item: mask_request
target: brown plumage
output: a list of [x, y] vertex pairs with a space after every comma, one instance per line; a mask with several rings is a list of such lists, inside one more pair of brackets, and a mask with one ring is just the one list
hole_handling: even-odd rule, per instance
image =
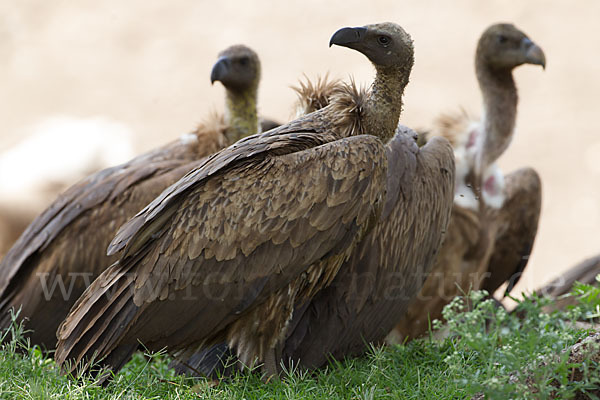
[[[453, 197], [454, 177], [454, 164], [452, 149], [447, 140], [438, 137], [419, 149], [415, 141], [415, 132], [400, 125], [385, 147], [388, 164], [386, 183], [387, 189], [383, 212], [376, 226], [357, 246], [348, 260], [343, 264], [331, 285], [318, 293], [311, 300], [295, 310], [286, 341], [281, 347], [284, 362], [310, 369], [321, 367], [332, 357], [339, 359], [347, 356], [362, 354], [371, 342], [380, 343], [405, 312], [407, 304], [418, 292], [441, 244], [443, 234], [448, 224]], [[225, 345], [217, 345], [203, 352], [182, 359], [176, 366], [177, 372], [212, 374], [223, 369], [224, 361], [232, 355]], [[325, 105], [330, 95], [322, 95], [329, 90], [317, 89], [335, 87], [338, 83], [320, 79], [315, 86], [306, 82], [299, 91], [299, 109], [308, 104]], [[361, 92], [356, 96], [363, 97], [369, 93]], [[313, 98], [320, 98], [319, 102], [312, 102]], [[406, 83], [410, 71], [406, 70]], [[401, 93], [397, 101], [401, 103]]]
[[96, 280], [78, 301], [60, 329], [56, 360], [62, 366], [66, 360], [87, 361], [95, 354], [114, 370], [120, 368], [141, 341], [150, 351], [168, 347], [169, 351], [194, 351], [200, 347], [226, 341], [245, 365], [265, 361], [267, 373], [276, 373], [282, 341], [293, 313], [332, 281], [360, 238], [372, 227], [382, 208], [387, 168], [386, 151], [381, 139], [387, 141], [394, 133], [401, 109], [401, 97], [412, 63], [412, 44], [407, 34], [397, 24], [385, 23], [352, 30], [342, 29], [332, 37], [331, 43], [352, 48], [364, 53], [373, 63], [377, 72], [373, 91], [364, 97], [351, 86], [345, 86], [333, 95], [329, 106], [266, 133], [249, 137], [216, 154], [163, 193], [119, 231], [110, 248], [111, 253], [124, 250], [120, 260]]
[[517, 92], [511, 69], [525, 63], [545, 65], [544, 53], [526, 35], [510, 24], [496, 24], [488, 28], [479, 39], [475, 59], [476, 71], [484, 101], [484, 120], [472, 121], [464, 111], [458, 116], [442, 116], [432, 133], [447, 137], [454, 146], [457, 175], [455, 199], [447, 235], [434, 266], [417, 299], [412, 302], [405, 317], [390, 335], [389, 340], [395, 343], [427, 332], [431, 320], [440, 319], [443, 307], [454, 297], [469, 290], [487, 289], [491, 294], [504, 283], [508, 282], [507, 292], [511, 290], [525, 268], [536, 235], [541, 204], [541, 182], [536, 172], [528, 167], [504, 177], [494, 162], [510, 143], [516, 122]]
[[496, 234], [493, 243], [493, 250], [481, 288], [492, 294], [505, 283], [507, 283], [505, 293], [509, 293], [520, 278], [527, 264], [536, 236], [541, 208], [541, 181], [539, 176], [532, 168], [522, 168], [506, 176], [504, 189], [505, 199], [503, 206], [498, 210], [494, 221]]
[[385, 147], [388, 158], [387, 195], [384, 210], [378, 223], [370, 234], [361, 242], [330, 287], [323, 291], [298, 313], [293, 320], [294, 327], [284, 346], [284, 360], [308, 368], [322, 367], [332, 357], [338, 360], [350, 355], [362, 354], [368, 347], [368, 343], [381, 343], [394, 324], [405, 314], [408, 303], [419, 291], [440, 247], [449, 221], [453, 195], [454, 167], [451, 149], [447, 141], [437, 138], [422, 148], [417, 147], [414, 131], [400, 125], [395, 136]]
[[[358, 109], [358, 105], [365, 103], [366, 91], [356, 89], [353, 80], [349, 86], [339, 79], [330, 79], [326, 73], [323, 77], [318, 76], [313, 83], [306, 75], [298, 82], [298, 86], [291, 86], [297, 95], [297, 100], [293, 107], [297, 118], [326, 107], [331, 101], [335, 94], [352, 88], [351, 99], [357, 105], [353, 108]], [[171, 365], [178, 373], [208, 375], [217, 376], [217, 370], [222, 374], [227, 373], [222, 368], [225, 364], [229, 365], [227, 372], [231, 372], [236, 368], [235, 364], [226, 360], [232, 361], [236, 358], [226, 344], [222, 343], [206, 349], [206, 347], [195, 353], [189, 349], [176, 353]]]
[[293, 86], [292, 88], [296, 93], [298, 97], [295, 107], [295, 112], [297, 118], [323, 108], [328, 105], [332, 96], [338, 89], [338, 87], [343, 83], [338, 79], [330, 80], [328, 74], [326, 74], [322, 77], [317, 77], [315, 82], [308, 79], [308, 77], [304, 76], [304, 81], [299, 81], [299, 86]]
[[[227, 108], [228, 116], [212, 115], [194, 131], [162, 147], [140, 156], [122, 165], [103, 170], [86, 178], [66, 191], [38, 217], [31, 223], [0, 264], [0, 328], [6, 328], [10, 322], [8, 311], [11, 307], [22, 308], [20, 316], [28, 318], [27, 328], [32, 330], [31, 341], [50, 349], [55, 347], [57, 328], [81, 293], [103, 270], [116, 260], [116, 256], [106, 257], [106, 249], [118, 228], [171, 184], [197, 165], [197, 161], [215, 152], [243, 136], [257, 131], [256, 104], [257, 87], [260, 76], [260, 64], [256, 53], [244, 46], [233, 46], [221, 53], [211, 75], [211, 81], [219, 80], [226, 85], [228, 96]], [[243, 97], [243, 104], [235, 102]], [[246, 59], [244, 66], [239, 60]], [[246, 105], [252, 109], [243, 110]]]

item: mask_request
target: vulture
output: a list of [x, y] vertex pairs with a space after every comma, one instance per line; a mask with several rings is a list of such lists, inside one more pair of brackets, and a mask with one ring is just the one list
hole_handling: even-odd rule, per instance
[[[330, 285], [319, 292], [310, 301], [299, 305], [294, 311], [285, 341], [281, 346], [283, 364], [311, 370], [327, 365], [329, 360], [364, 354], [370, 343], [382, 343], [397, 321], [403, 317], [409, 303], [419, 291], [440, 247], [450, 219], [454, 193], [454, 160], [452, 148], [445, 138], [435, 137], [420, 149], [416, 142], [416, 132], [399, 124], [393, 137], [388, 138], [385, 148], [388, 165], [386, 180], [386, 195], [381, 215], [372, 231], [359, 242]], [[175, 368], [178, 373], [218, 376], [231, 372], [235, 353], [223, 343], [195, 354], [176, 355]], [[327, 82], [326, 77], [314, 83], [301, 83], [297, 91], [299, 96], [298, 109], [302, 111], [326, 105], [339, 82]], [[374, 85], [370, 93], [360, 93], [360, 97], [370, 96], [380, 88]], [[405, 78], [407, 84], [410, 71], [407, 67]], [[402, 106], [400, 95], [396, 101]], [[360, 27], [355, 35], [360, 37]]]
[[97, 276], [112, 263], [117, 260], [116, 256], [106, 257], [106, 249], [120, 226], [132, 217], [166, 188], [183, 176], [203, 158], [247, 135], [257, 133], [256, 99], [260, 73], [260, 63], [255, 51], [238, 44], [223, 51], [211, 72], [211, 82], [219, 81], [224, 84], [227, 94], [225, 117], [212, 115], [194, 131], [168, 144], [135, 158], [127, 163], [97, 172], [69, 188], [30, 224], [0, 263], [0, 328], [5, 329], [11, 324], [10, 309], [21, 309], [19, 317], [28, 319], [26, 326], [30, 331], [31, 342], [52, 350], [55, 346], [57, 329], [77, 299]]
[[535, 239], [541, 206], [541, 183], [538, 174], [532, 168], [523, 168], [504, 177], [495, 162], [508, 146], [512, 138], [515, 125], [518, 98], [512, 70], [521, 64], [536, 64], [546, 68], [543, 50], [512, 24], [495, 24], [485, 30], [478, 42], [475, 58], [475, 69], [484, 103], [483, 118], [479, 121], [471, 120], [465, 112], [457, 115], [440, 117], [431, 135], [439, 135], [448, 138], [453, 145], [456, 162], [456, 185], [453, 211], [445, 240], [432, 270], [417, 298], [411, 303], [405, 316], [397, 325], [387, 338], [391, 342], [401, 342], [408, 337], [416, 337], [428, 331], [430, 321], [441, 318], [442, 309], [454, 297], [470, 290], [486, 290], [492, 295], [503, 283], [508, 282], [506, 294], [514, 287], [526, 265]]
[[401, 98], [414, 59], [411, 37], [395, 23], [380, 23], [357, 28], [342, 28], [332, 36], [330, 43], [359, 51], [372, 62], [377, 73], [370, 92], [362, 93], [351, 84], [341, 86], [332, 96], [327, 106], [268, 132], [248, 137], [217, 153], [166, 190], [119, 230], [109, 248], [111, 254], [121, 251], [119, 260], [96, 279], [76, 303], [58, 331], [57, 363], [67, 370], [72, 370], [80, 363], [85, 370], [93, 358], [102, 359], [104, 365], [115, 371], [123, 365], [140, 343], [152, 351], [165, 348], [184, 357], [219, 343], [227, 344], [244, 366], [263, 364], [263, 371], [270, 376], [277, 376], [285, 341], [297, 311], [301, 312], [310, 301], [334, 281], [360, 241], [371, 231], [386, 208], [387, 173], [389, 164], [387, 143], [394, 135], [401, 111]]

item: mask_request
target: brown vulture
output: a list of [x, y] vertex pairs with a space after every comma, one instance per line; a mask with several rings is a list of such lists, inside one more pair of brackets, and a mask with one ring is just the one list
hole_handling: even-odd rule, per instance
[[412, 302], [405, 317], [396, 325], [388, 340], [399, 343], [408, 337], [415, 337], [428, 331], [430, 321], [441, 318], [442, 309], [455, 296], [473, 290], [485, 289], [491, 294], [504, 283], [508, 282], [506, 292], [510, 291], [519, 279], [527, 263], [536, 234], [541, 206], [541, 183], [538, 174], [531, 168], [521, 169], [504, 177], [495, 162], [508, 146], [514, 132], [518, 98], [512, 70], [521, 64], [536, 64], [545, 67], [544, 52], [522, 32], [511, 24], [496, 24], [489, 27], [480, 37], [475, 56], [475, 68], [484, 103], [484, 117], [479, 121], [472, 121], [465, 113], [455, 116], [442, 116], [431, 134], [447, 137], [453, 145], [456, 161], [456, 188], [451, 220], [445, 240], [434, 266], [417, 299]]
[[[420, 149], [415, 143], [416, 132], [399, 125], [395, 135], [387, 141], [385, 148], [388, 161], [386, 184], [387, 192], [382, 214], [373, 230], [359, 243], [348, 260], [343, 263], [332, 284], [315, 295], [310, 301], [298, 305], [294, 311], [285, 342], [280, 346], [284, 363], [308, 369], [320, 368], [332, 357], [337, 359], [364, 353], [370, 342], [380, 343], [403, 315], [409, 302], [419, 291], [441, 244], [443, 234], [449, 222], [454, 192], [454, 165], [452, 149], [447, 140], [436, 137]], [[231, 371], [222, 369], [226, 365], [235, 365], [230, 358], [236, 354], [221, 343], [191, 356], [189, 351], [178, 354], [174, 365], [177, 371], [192, 374], [216, 375]], [[320, 79], [314, 84], [303, 82], [297, 90], [299, 97], [297, 108], [302, 111], [321, 107], [327, 104], [338, 83]], [[370, 94], [361, 91], [359, 98]]]
[[198, 161], [245, 136], [257, 132], [256, 100], [260, 73], [260, 62], [255, 52], [244, 46], [231, 46], [221, 53], [211, 73], [211, 81], [222, 81], [227, 91], [226, 116], [212, 115], [194, 131], [164, 146], [139, 156], [124, 164], [97, 172], [69, 188], [32, 222], [0, 263], [0, 328], [5, 329], [11, 322], [9, 308], [21, 309], [20, 318], [28, 318], [26, 327], [33, 331], [30, 335], [32, 342], [53, 350], [56, 343], [56, 330], [76, 300], [96, 277], [113, 262], [117, 260], [116, 256], [106, 257], [106, 248], [120, 226], [133, 216], [166, 188], [196, 166]]
[[375, 65], [376, 75], [371, 91], [362, 95], [351, 85], [344, 85], [332, 97], [328, 106], [266, 133], [248, 137], [214, 155], [164, 192], [121, 229], [109, 248], [111, 253], [123, 250], [120, 259], [97, 279], [77, 302], [58, 331], [57, 363], [67, 368], [65, 361], [86, 363], [95, 356], [112, 369], [118, 371], [141, 342], [148, 350], [190, 351], [226, 342], [245, 366], [264, 361], [264, 372], [274, 375], [282, 355], [282, 344], [289, 332], [293, 316], [334, 280], [358, 243], [375, 225], [382, 210], [386, 211], [386, 179], [388, 163], [386, 143], [393, 137], [401, 110], [401, 98], [413, 61], [412, 40], [401, 27], [390, 22], [357, 28], [343, 28], [334, 34], [329, 43], [354, 49], [364, 54]]

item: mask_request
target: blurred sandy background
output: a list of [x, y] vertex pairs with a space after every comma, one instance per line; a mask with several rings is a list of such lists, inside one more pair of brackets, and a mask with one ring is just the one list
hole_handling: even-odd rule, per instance
[[[361, 54], [341, 48], [328, 48], [328, 39], [337, 28], [390, 20], [400, 23], [413, 37], [416, 49], [416, 62], [406, 97], [402, 122], [413, 127], [427, 127], [438, 113], [463, 107], [476, 115], [480, 108], [480, 97], [473, 70], [473, 53], [478, 36], [491, 22], [514, 22], [545, 50], [548, 63], [546, 71], [532, 66], [520, 67], [516, 73], [520, 99], [516, 138], [500, 162], [505, 172], [530, 164], [542, 175], [544, 187], [543, 211], [539, 234], [522, 288], [534, 289], [577, 261], [600, 252], [600, 135], [597, 120], [599, 116], [600, 6], [599, 0], [557, 1], [540, 0], [506, 1], [461, 0], [457, 1], [301, 1], [293, 2], [245, 1], [164, 1], [150, 0], [64, 1], [0, 0], [0, 122], [0, 151], [6, 150], [31, 133], [65, 120], [88, 121], [83, 125], [69, 125], [79, 135], [96, 135], [89, 126], [99, 121], [112, 132], [111, 142], [123, 137], [122, 150], [127, 146], [127, 131], [132, 135], [135, 154], [170, 140], [193, 128], [211, 110], [222, 110], [223, 92], [221, 85], [210, 86], [209, 73], [218, 52], [231, 44], [244, 43], [256, 49], [263, 62], [263, 81], [260, 92], [261, 114], [284, 121], [290, 117], [294, 95], [288, 88], [305, 72], [310, 78], [328, 71], [337, 78], [355, 77], [358, 82], [370, 83], [373, 69]], [[34, 155], [19, 157], [21, 162], [41, 171], [49, 169], [53, 160]], [[78, 142], [72, 139], [67, 152], [78, 152]], [[16, 175], [25, 167], [1, 167]], [[44, 145], [48, 157], [61, 152]], [[120, 150], [108, 151], [117, 158]], [[37, 197], [31, 203], [47, 201]]]

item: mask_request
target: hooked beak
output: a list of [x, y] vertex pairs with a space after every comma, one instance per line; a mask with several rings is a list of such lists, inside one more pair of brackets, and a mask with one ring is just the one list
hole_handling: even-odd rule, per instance
[[225, 57], [220, 57], [214, 65], [212, 69], [210, 77], [212, 85], [216, 81], [222, 81], [223, 77], [228, 73], [229, 69], [229, 60]]
[[335, 32], [331, 38], [329, 44], [329, 48], [333, 45], [337, 45], [352, 48], [354, 44], [360, 43], [364, 38], [368, 29], [364, 27], [353, 27], [355, 28], [345, 27], [347, 28], [342, 28]]
[[546, 61], [544, 53], [542, 49], [528, 38], [523, 38], [522, 45], [525, 49], [525, 58], [526, 62], [531, 64], [540, 65], [545, 70]]

